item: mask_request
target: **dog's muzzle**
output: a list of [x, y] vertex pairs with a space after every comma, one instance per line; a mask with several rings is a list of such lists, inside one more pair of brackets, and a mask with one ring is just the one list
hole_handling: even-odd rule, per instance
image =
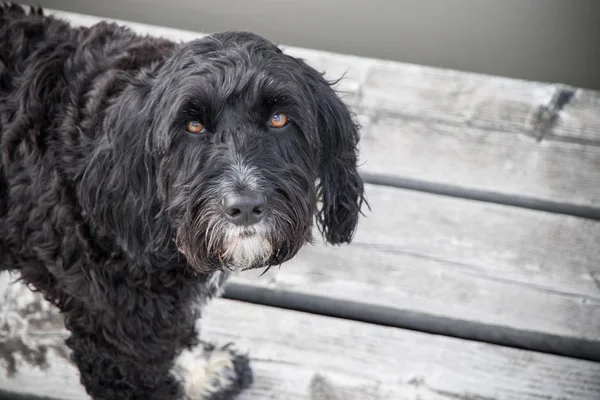
[[229, 222], [224, 230], [224, 237], [221, 256], [227, 262], [237, 269], [246, 269], [262, 265], [267, 262], [273, 251], [273, 247], [268, 234], [266, 224], [264, 220], [267, 204], [266, 196], [262, 192], [245, 188], [242, 192], [231, 192], [223, 196], [222, 202], [222, 213], [224, 219]]

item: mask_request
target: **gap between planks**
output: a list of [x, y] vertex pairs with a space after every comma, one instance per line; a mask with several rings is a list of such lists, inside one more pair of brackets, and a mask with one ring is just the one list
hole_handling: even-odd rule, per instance
[[600, 362], [600, 349], [597, 342], [580, 338], [567, 338], [563, 336], [526, 331], [506, 326], [492, 325], [482, 322], [443, 317], [438, 315], [429, 315], [423, 312], [411, 310], [400, 310], [396, 308], [350, 301], [342, 299], [304, 294], [291, 291], [257, 287], [237, 282], [230, 282], [226, 288], [222, 298], [267, 306], [348, 320], [373, 324], [485, 343], [518, 349], [562, 356], [583, 360]]
[[447, 183], [440, 183], [410, 178], [401, 176], [378, 174], [361, 171], [361, 176], [366, 183], [403, 189], [446, 196], [515, 207], [532, 210], [541, 211], [596, 220], [600, 220], [600, 207], [594, 207], [562, 202], [557, 202], [520, 195], [504, 194], [500, 192], [494, 192], [468, 187], [464, 187]]

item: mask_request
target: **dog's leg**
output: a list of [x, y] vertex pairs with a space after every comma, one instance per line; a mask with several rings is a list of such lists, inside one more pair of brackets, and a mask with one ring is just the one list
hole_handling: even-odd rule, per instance
[[[161, 359], [160, 349], [145, 349], [141, 346], [131, 349], [133, 353], [125, 354], [119, 349], [107, 343], [98, 337], [73, 333], [66, 342], [72, 350], [72, 359], [79, 368], [81, 381], [89, 394], [95, 400], [187, 400], [183, 386], [179, 381], [169, 370], [172, 365], [172, 359], [165, 353], [165, 359]], [[148, 356], [147, 351], [155, 351], [156, 353], [152, 360]], [[141, 354], [146, 353], [145, 357], [135, 357], [134, 352]]]
[[252, 383], [252, 372], [249, 366], [249, 360], [247, 356], [236, 351], [231, 344], [220, 348], [208, 343], [203, 343], [191, 350], [184, 350], [176, 360], [173, 372], [181, 381], [189, 400], [231, 400], [240, 392]]
[[193, 319], [184, 323], [173, 321], [173, 325], [165, 331], [145, 325], [140, 315], [130, 315], [125, 323], [120, 319], [114, 320], [106, 314], [78, 314], [77, 318], [67, 314], [66, 323], [72, 334], [66, 342], [72, 350], [72, 358], [80, 370], [81, 382], [94, 400], [230, 400], [252, 383], [252, 376], [248, 357], [235, 350], [231, 345], [219, 347], [206, 343], [199, 343]]

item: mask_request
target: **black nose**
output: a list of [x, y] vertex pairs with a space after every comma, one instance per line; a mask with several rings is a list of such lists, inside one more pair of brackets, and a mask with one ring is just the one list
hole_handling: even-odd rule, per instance
[[241, 194], [229, 194], [224, 197], [223, 202], [223, 209], [226, 216], [231, 222], [237, 225], [251, 225], [259, 222], [266, 208], [266, 198], [261, 192], [245, 192]]

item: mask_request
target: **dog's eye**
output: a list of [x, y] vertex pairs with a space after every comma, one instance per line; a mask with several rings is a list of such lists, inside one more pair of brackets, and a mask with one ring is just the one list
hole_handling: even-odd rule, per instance
[[186, 128], [189, 133], [196, 134], [202, 133], [205, 131], [205, 127], [199, 122], [195, 120], [187, 121]]
[[281, 128], [287, 125], [288, 123], [288, 116], [284, 113], [276, 113], [271, 117], [270, 122], [269, 120], [271, 126], [275, 128]]

